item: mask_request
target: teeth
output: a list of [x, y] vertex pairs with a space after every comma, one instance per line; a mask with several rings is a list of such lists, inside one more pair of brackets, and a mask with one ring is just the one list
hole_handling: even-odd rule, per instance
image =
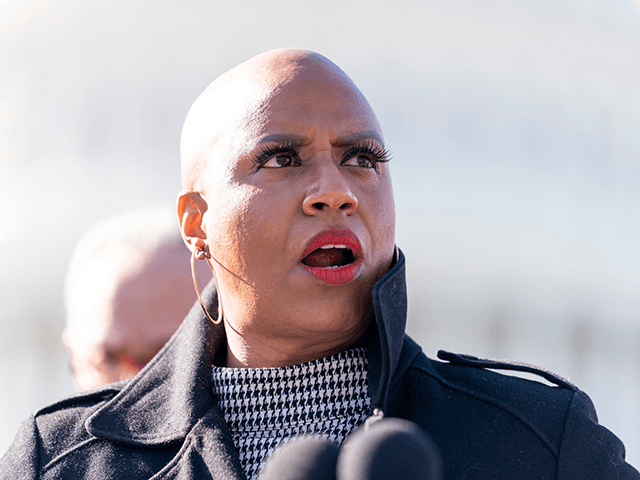
[[347, 246], [342, 244], [338, 245], [335, 245], [330, 244], [322, 246], [321, 245], [320, 249], [330, 249], [334, 248], [339, 249], [345, 249], [349, 248]]

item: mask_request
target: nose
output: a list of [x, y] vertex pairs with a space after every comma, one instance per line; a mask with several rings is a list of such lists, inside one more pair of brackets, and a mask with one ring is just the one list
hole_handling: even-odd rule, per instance
[[356, 210], [358, 205], [358, 201], [356, 197], [351, 191], [348, 184], [340, 170], [340, 168], [333, 160], [325, 162], [319, 166], [318, 177], [312, 185], [308, 193], [303, 201], [302, 207], [305, 214], [313, 216], [325, 211], [335, 212], [342, 211], [347, 215], [352, 215]]

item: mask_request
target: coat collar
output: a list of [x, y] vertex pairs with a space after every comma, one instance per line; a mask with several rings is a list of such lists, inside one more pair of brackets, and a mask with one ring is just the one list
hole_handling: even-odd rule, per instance
[[[178, 330], [151, 362], [114, 397], [88, 419], [85, 425], [88, 432], [96, 437], [132, 445], [160, 446], [183, 440], [196, 423], [211, 409], [216, 406], [213, 394], [211, 366], [216, 352], [224, 340], [224, 328], [209, 321], [196, 301]], [[369, 354], [369, 391], [373, 407], [384, 410], [389, 388], [403, 345], [407, 306], [404, 255], [398, 249], [397, 260], [388, 273], [377, 282], [372, 291], [375, 322], [369, 332], [367, 341]], [[216, 292], [212, 280], [202, 293], [203, 301], [215, 318]]]
[[402, 348], [405, 334], [407, 307], [407, 299], [405, 273], [405, 258], [403, 253], [397, 248], [397, 258], [395, 263], [387, 273], [373, 286], [372, 297], [375, 319], [375, 327], [369, 330], [368, 346], [369, 364], [369, 392], [373, 407], [385, 411], [391, 378], [396, 368]]

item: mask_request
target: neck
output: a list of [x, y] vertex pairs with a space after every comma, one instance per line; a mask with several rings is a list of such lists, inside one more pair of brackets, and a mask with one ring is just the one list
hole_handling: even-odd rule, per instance
[[306, 337], [273, 337], [248, 335], [245, 331], [241, 334], [225, 322], [225, 330], [227, 338], [227, 348], [225, 366], [235, 368], [263, 368], [289, 366], [304, 363], [336, 354], [346, 350], [355, 345], [362, 337], [368, 326], [368, 322], [362, 322], [361, 327], [350, 332], [341, 332], [321, 338], [317, 334]]

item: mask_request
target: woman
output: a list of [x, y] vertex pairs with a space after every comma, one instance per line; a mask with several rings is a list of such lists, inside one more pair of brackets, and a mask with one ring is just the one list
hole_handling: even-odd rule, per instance
[[574, 386], [551, 374], [541, 373], [558, 387], [492, 373], [484, 368], [519, 368], [445, 353], [446, 363], [429, 360], [404, 333], [406, 313], [405, 258], [394, 246], [395, 217], [386, 150], [376, 116], [353, 82], [337, 66], [316, 53], [292, 49], [267, 52], [220, 76], [196, 101], [185, 122], [181, 146], [183, 188], [178, 200], [181, 234], [196, 258], [210, 261], [219, 295], [211, 284], [203, 293], [204, 313], [195, 305], [174, 337], [140, 374], [127, 384], [117, 384], [49, 406], [26, 421], [2, 464], [5, 478], [254, 478], [277, 443], [303, 432], [323, 435], [339, 443], [368, 418], [402, 417], [418, 424], [434, 438], [443, 457], [445, 479], [470, 478], [640, 478], [637, 471], [624, 462], [624, 448], [616, 437], [598, 424], [589, 398]]

